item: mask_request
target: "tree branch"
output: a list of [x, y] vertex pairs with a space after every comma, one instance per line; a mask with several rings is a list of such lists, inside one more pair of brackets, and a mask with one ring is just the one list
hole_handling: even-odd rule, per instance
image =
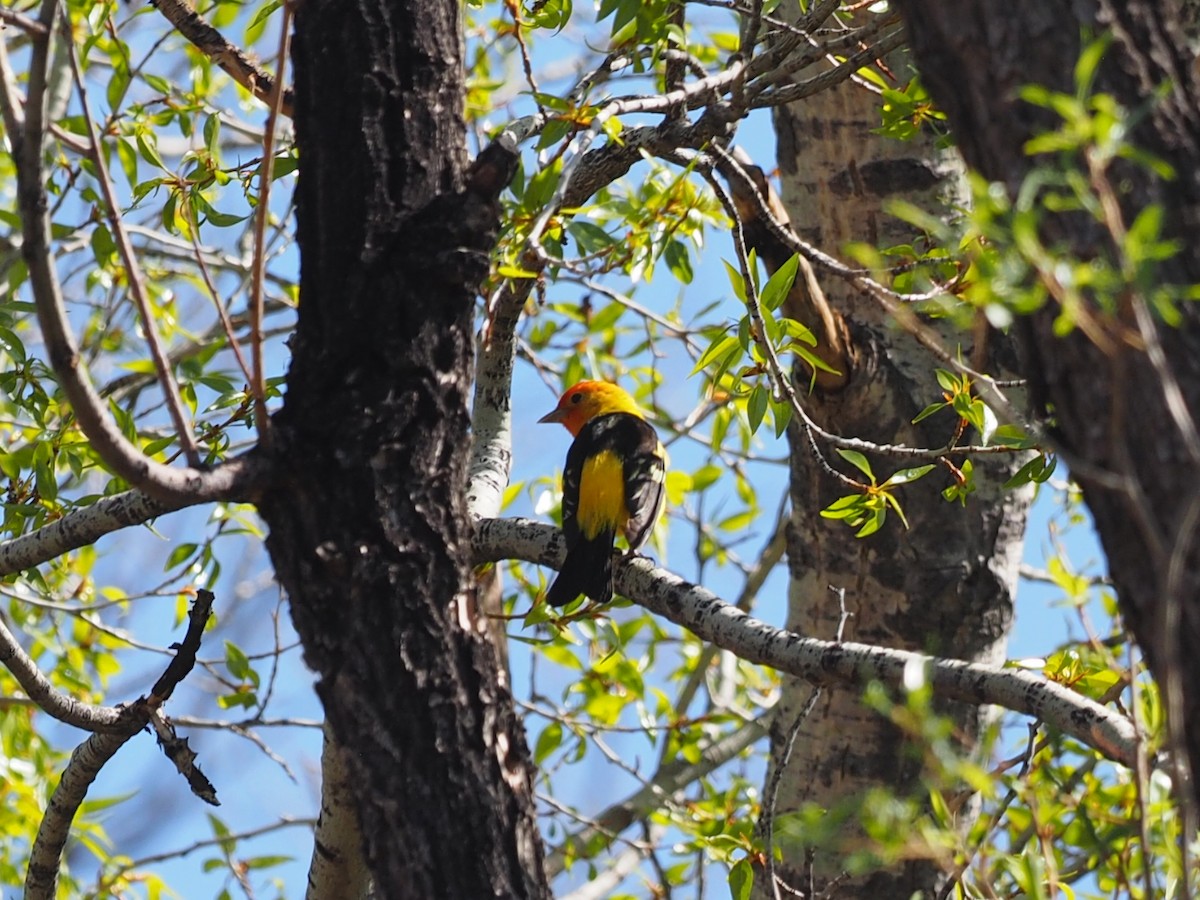
[[507, 280], [489, 301], [486, 321], [478, 339], [474, 396], [472, 407], [472, 441], [468, 472], [468, 510], [474, 518], [481, 518], [499, 515], [503, 493], [508, 484], [512, 453], [512, 379], [516, 354], [516, 329], [523, 309], [534, 283], [534, 279]]
[[84, 730], [107, 734], [127, 734], [141, 725], [130, 726], [131, 714], [128, 709], [90, 705], [81, 702], [54, 687], [42, 673], [34, 661], [25, 651], [4, 622], [0, 619], [0, 663], [9, 669], [29, 698], [41, 709], [55, 719]]
[[[44, 106], [49, 48], [57, 4], [54, 0], [45, 0], [40, 21], [47, 27], [47, 35], [31, 37], [32, 50], [24, 131], [13, 138], [18, 185], [18, 206], [23, 232], [22, 250], [49, 360], [83, 430], [104, 462], [118, 475], [157, 499], [169, 502], [192, 503], [228, 493], [231, 484], [230, 473], [221, 470], [203, 471], [194, 468], [176, 469], [149, 459], [128, 441], [108, 414], [86, 372], [68, 320], [50, 242], [49, 208], [44, 188], [42, 143], [45, 132]], [[0, 80], [0, 91], [7, 93], [7, 86]]]
[[62, 854], [69, 832], [70, 826], [90, 786], [101, 769], [133, 734], [93, 734], [75, 749], [55, 791], [40, 825], [32, 848], [25, 881], [25, 900], [53, 900]]
[[[189, 613], [189, 626], [178, 653], [152, 688], [150, 696], [141, 698], [125, 710], [120, 711], [126, 729], [121, 733], [95, 733], [75, 749], [51, 798], [32, 847], [25, 883], [26, 900], [53, 900], [63, 851], [71, 825], [88, 790], [100, 770], [127, 741], [150, 721], [177, 685], [193, 667], [204, 629], [211, 614], [213, 594], [201, 589]], [[185, 767], [177, 763], [192, 783], [193, 759], [188, 759]]]
[[55, 558], [67, 552], [94, 543], [102, 537], [123, 528], [143, 524], [160, 515], [197, 504], [221, 500], [240, 501], [251, 499], [266, 482], [270, 470], [267, 462], [257, 455], [246, 455], [230, 461], [210, 473], [221, 477], [208, 480], [212, 493], [201, 492], [189, 499], [160, 500], [141, 491], [133, 490], [100, 499], [90, 506], [75, 509], [31, 533], [0, 542], [0, 577], [23, 571]]
[[[255, 214], [253, 263], [249, 304], [251, 354], [253, 367], [250, 391], [254, 399], [254, 419], [262, 444], [269, 449], [271, 441], [270, 421], [267, 409], [263, 354], [264, 283], [266, 266], [266, 227], [270, 215], [269, 202], [273, 174], [275, 132], [283, 97], [276, 91], [270, 99], [267, 123], [264, 130], [262, 162], [260, 172], [259, 194]], [[290, 4], [284, 1], [277, 67], [279, 77], [283, 77], [290, 44], [291, 10]]]
[[[922, 674], [939, 696], [977, 705], [991, 704], [1036, 717], [1123, 765], [1135, 766], [1137, 738], [1131, 722], [1078, 693], [1026, 671], [1006, 669], [870, 645], [806, 638], [756, 620], [711, 592], [654, 565], [647, 558], [625, 558], [615, 565], [616, 590], [648, 609], [749, 662], [759, 663], [818, 684], [864, 685], [875, 679], [894, 688], [902, 686], [914, 672]], [[557, 569], [566, 554], [560, 530], [526, 519], [489, 519], [477, 523], [473, 543], [476, 564], [513, 558]]]
[[122, 218], [120, 205], [108, 169], [100, 138], [91, 114], [88, 95], [73, 42], [70, 21], [64, 18], [62, 35], [75, 84], [89, 144], [89, 152], [104, 199], [113, 236], [123, 261], [128, 285], [139, 314], [147, 348], [163, 392], [165, 403], [188, 464], [193, 467], [200, 465], [200, 455], [191, 424], [184, 410], [183, 402], [175, 376], [163, 347], [147, 291], [145, 279]]
[[16, 11], [0, 8], [0, 22], [17, 26], [31, 35], [44, 36], [48, 31], [43, 24]]
[[[188, 41], [210, 58], [239, 84], [264, 103], [271, 104], [276, 91], [275, 78], [250, 60], [242, 50], [230, 43], [184, 0], [153, 0], [154, 5]], [[283, 90], [279, 108], [280, 113], [289, 118], [293, 117], [293, 91], [289, 88]]]

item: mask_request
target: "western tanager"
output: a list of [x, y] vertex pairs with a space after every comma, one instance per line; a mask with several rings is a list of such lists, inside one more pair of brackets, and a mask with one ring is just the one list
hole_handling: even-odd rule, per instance
[[653, 427], [647, 423], [633, 398], [621, 388], [606, 382], [582, 381], [565, 391], [555, 409], [538, 421], [562, 423], [575, 438], [569, 450], [563, 475], [562, 525], [567, 545], [566, 560], [546, 596], [549, 605], [564, 606], [583, 594], [601, 603], [612, 599], [612, 549], [618, 530], [626, 537], [631, 555], [645, 544], [661, 512], [664, 497], [665, 451]]

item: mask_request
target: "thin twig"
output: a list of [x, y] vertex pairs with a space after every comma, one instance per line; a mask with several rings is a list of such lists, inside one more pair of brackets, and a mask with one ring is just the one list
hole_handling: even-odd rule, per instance
[[199, 224], [193, 207], [186, 203], [182, 205], [189, 220], [188, 235], [194, 251], [196, 261], [202, 280], [211, 299], [231, 351], [246, 380], [247, 385], [253, 384], [254, 380], [250, 369], [243, 355], [235, 334], [233, 324], [218, 291], [207, 264], [203, 250], [199, 242]]
[[776, 900], [780, 900], [779, 886], [775, 871], [774, 854], [774, 819], [779, 787], [793, 751], [796, 740], [803, 724], [811, 713], [820, 697], [823, 689], [818, 685], [814, 685], [810, 696], [790, 727], [784, 746], [783, 751], [772, 772], [763, 801], [759, 828], [763, 836], [768, 884]]
[[105, 734], [95, 733], [75, 749], [51, 798], [38, 830], [30, 855], [24, 886], [26, 900], [53, 900], [63, 851], [71, 824], [91, 785], [101, 769], [130, 738], [132, 734]]
[[564, 164], [559, 180], [554, 192], [531, 229], [529, 239], [530, 248], [541, 261], [549, 263], [550, 258], [541, 243], [541, 236], [551, 219], [562, 208], [575, 174], [591, 145], [604, 131], [606, 123], [615, 116], [639, 113], [661, 112], [668, 113], [677, 107], [690, 108], [702, 98], [731, 84], [742, 75], [745, 65], [741, 60], [734, 60], [725, 70], [689, 84], [678, 90], [655, 96], [623, 98], [609, 102], [593, 118], [589, 128], [574, 140], [574, 151]]
[[224, 846], [231, 842], [246, 840], [286, 828], [299, 827], [310, 829], [315, 825], [315, 819], [282, 817], [277, 822], [267, 825], [199, 840], [180, 848], [138, 858], [118, 867], [115, 872], [98, 878], [94, 893], [101, 896], [126, 873], [159, 863], [182, 858], [199, 850], [215, 846]]
[[0, 115], [12, 146], [20, 141], [24, 131], [25, 124], [21, 97], [9, 59], [5, 41], [0, 40]]
[[70, 29], [69, 19], [64, 11], [61, 25], [66, 46], [90, 146], [90, 154], [105, 201], [110, 226], [125, 267], [128, 286], [137, 306], [148, 350], [164, 394], [167, 408], [189, 465], [196, 469], [202, 462], [188, 416], [184, 412], [183, 401], [159, 334], [142, 271], [125, 227], [114, 185], [109, 174], [98, 132], [91, 114], [88, 96]]
[[[266, 264], [265, 239], [266, 224], [269, 216], [269, 203], [274, 157], [275, 130], [283, 99], [282, 92], [276, 91], [272, 96], [263, 141], [263, 154], [254, 233], [254, 250], [250, 302], [250, 337], [253, 373], [250, 391], [255, 401], [254, 416], [261, 443], [268, 448], [271, 442], [270, 421], [267, 413], [264, 369], [262, 324], [263, 316], [263, 286]], [[286, 0], [281, 7], [283, 11], [277, 69], [280, 83], [285, 71], [291, 32], [291, 3]]]
[[52, 250], [42, 148], [45, 131], [45, 105], [50, 38], [57, 9], [56, 0], [44, 0], [40, 19], [48, 28], [46, 36], [31, 36], [25, 132], [11, 137], [18, 184], [18, 208], [23, 234], [22, 248], [47, 354], [82, 431], [87, 435], [98, 455], [118, 475], [162, 501], [184, 505], [229, 495], [239, 478], [225, 467], [209, 472], [174, 469], [146, 457], [139, 449], [128, 441], [111, 417], [87, 375], [66, 311]]

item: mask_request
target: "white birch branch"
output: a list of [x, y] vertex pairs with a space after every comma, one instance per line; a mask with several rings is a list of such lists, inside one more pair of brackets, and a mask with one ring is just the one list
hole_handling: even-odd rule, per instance
[[[1135, 764], [1138, 739], [1132, 722], [1074, 691], [1027, 671], [1007, 669], [871, 645], [806, 638], [761, 622], [704, 588], [688, 582], [644, 558], [621, 559], [615, 567], [615, 586], [619, 593], [746, 661], [763, 664], [817, 684], [866, 684], [875, 679], [896, 689], [915, 677], [926, 679], [938, 696], [977, 705], [990, 704], [1033, 716], [1090, 746], [1108, 758], [1132, 768]], [[473, 547], [476, 564], [513, 558], [557, 569], [566, 552], [560, 530], [526, 519], [491, 519], [476, 523]]]
[[4, 622], [0, 618], [0, 661], [13, 675], [29, 699], [53, 718], [75, 727], [95, 732], [125, 734], [130, 732], [130, 714], [128, 709], [90, 705], [81, 702], [54, 687], [42, 673], [32, 658], [27, 654]]
[[32, 847], [25, 883], [25, 900], [54, 900], [56, 882], [61, 863], [61, 855], [66, 842], [71, 824], [90, 786], [101, 769], [132, 734], [94, 734], [74, 750], [62, 777], [51, 798]]
[[[178, 684], [193, 668], [205, 625], [210, 617], [213, 599], [212, 592], [201, 590], [189, 613], [189, 627], [176, 656], [153, 686], [148, 696], [144, 696], [120, 712], [123, 726], [122, 733], [94, 733], [75, 749], [51, 797], [32, 846], [25, 884], [25, 900], [55, 900], [58, 874], [70, 827], [90, 787], [100, 770], [126, 742], [160, 712], [161, 706], [171, 695]], [[216, 804], [215, 794], [194, 764], [194, 757], [182, 741], [185, 754], [167, 752], [195, 790], [201, 781], [210, 792], [207, 801]]]
[[126, 527], [143, 524], [160, 515], [204, 502], [248, 499], [267, 476], [269, 467], [265, 461], [255, 456], [242, 456], [220, 466], [221, 479], [208, 483], [211, 494], [203, 491], [191, 498], [157, 499], [137, 490], [127, 491], [97, 500], [94, 504], [73, 510], [33, 532], [0, 542], [0, 577], [20, 572], [55, 558], [67, 552], [94, 543], [105, 535]]

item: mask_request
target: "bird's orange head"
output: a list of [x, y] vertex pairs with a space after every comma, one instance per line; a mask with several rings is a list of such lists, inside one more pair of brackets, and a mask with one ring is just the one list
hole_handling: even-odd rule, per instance
[[632, 397], [621, 388], [608, 382], [592, 381], [581, 381], [570, 388], [562, 395], [555, 409], [540, 419], [541, 423], [560, 423], [573, 435], [577, 435], [586, 423], [597, 416], [620, 412], [630, 413], [643, 419], [643, 414]]

